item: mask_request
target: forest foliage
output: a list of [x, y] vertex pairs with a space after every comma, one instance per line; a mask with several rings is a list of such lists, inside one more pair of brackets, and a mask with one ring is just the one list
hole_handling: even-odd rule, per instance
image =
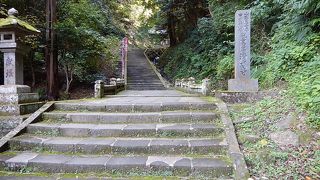
[[[204, 8], [208, 8], [210, 15], [202, 15], [198, 17], [196, 25], [187, 31], [183, 31], [188, 34], [183, 39], [179, 38], [179, 42], [172, 45], [161, 58], [160, 67], [165, 74], [173, 80], [179, 78], [194, 77], [200, 80], [207, 77], [211, 78], [214, 89], [226, 89], [228, 79], [233, 78], [234, 70], [234, 15], [236, 10], [245, 9], [252, 9], [252, 61], [252, 77], [259, 79], [261, 89], [271, 89], [280, 84], [288, 84], [288, 92], [297, 99], [297, 103], [308, 112], [310, 125], [320, 128], [320, 32], [320, 2], [317, 0], [250, 0], [232, 1], [208, 0], [209, 6]], [[170, 16], [167, 14], [178, 14], [176, 19], [183, 18], [177, 21], [175, 29], [184, 29], [179, 22], [185, 20], [190, 14], [187, 7], [190, 1], [168, 1], [163, 6], [162, 11], [167, 13], [157, 22], [164, 28], [170, 29]], [[178, 2], [178, 6], [171, 8], [166, 4]], [[199, 0], [199, 4], [204, 2]]]
[[[125, 28], [126, 24], [122, 19], [128, 17], [128, 11], [119, 11], [122, 2], [118, 1], [98, 0], [57, 0], [57, 16], [58, 20], [54, 27], [57, 34], [57, 42], [59, 70], [59, 79], [60, 89], [64, 91], [68, 94], [71, 87], [74, 82], [85, 84], [91, 85], [96, 79], [100, 78], [104, 79], [112, 77], [116, 72], [116, 66], [119, 59], [119, 49], [121, 39], [125, 36], [126, 32]], [[32, 78], [32, 82], [26, 82], [34, 86], [45, 81], [45, 70], [45, 57], [44, 47], [46, 43], [45, 35], [46, 29], [46, 1], [30, 0], [23, 0], [19, 1], [11, 0], [0, 0], [0, 4], [2, 17], [5, 17], [7, 9], [14, 7], [19, 11], [18, 18], [22, 19], [30, 23], [40, 30], [41, 34], [27, 42], [33, 48], [27, 59], [30, 63], [26, 63], [26, 79], [28, 80]]]

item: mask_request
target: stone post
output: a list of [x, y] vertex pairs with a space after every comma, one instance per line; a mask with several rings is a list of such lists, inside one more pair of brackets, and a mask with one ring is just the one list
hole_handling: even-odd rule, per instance
[[104, 81], [100, 80], [98, 80], [96, 81], [95, 82], [94, 90], [95, 89], [94, 91], [95, 93], [95, 98], [103, 98], [104, 96]]
[[117, 83], [117, 79], [115, 78], [110, 78], [110, 85], [115, 85], [116, 87]]
[[195, 83], [195, 78], [191, 77], [188, 79], [188, 87], [190, 87], [194, 85]]
[[251, 73], [250, 69], [251, 59], [250, 51], [251, 41], [251, 10], [240, 10], [236, 12], [235, 19], [235, 79], [228, 80], [228, 90], [238, 92], [249, 92], [253, 91], [254, 92], [258, 91], [258, 80], [251, 79]]
[[181, 86], [182, 88], [186, 87], [186, 81], [183, 77], [183, 79], [181, 79]]
[[181, 87], [181, 80], [180, 79], [176, 79], [175, 82], [175, 87]]
[[207, 96], [209, 93], [209, 80], [211, 79], [205, 78], [207, 79], [203, 79], [202, 82], [201, 90], [203, 95]]

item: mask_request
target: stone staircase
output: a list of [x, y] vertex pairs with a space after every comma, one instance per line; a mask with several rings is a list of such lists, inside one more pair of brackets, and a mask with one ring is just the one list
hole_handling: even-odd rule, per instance
[[158, 77], [151, 67], [148, 61], [144, 55], [142, 50], [136, 49], [132, 49], [132, 50], [128, 52], [128, 83], [128, 90], [165, 90], [165, 88], [162, 83], [159, 79]]
[[[9, 141], [9, 150], [0, 154], [0, 169], [7, 171], [16, 171], [23, 172], [27, 170], [33, 172], [60, 173], [93, 173], [97, 176], [102, 173], [104, 177], [109, 176], [125, 177], [142, 176], [153, 177], [157, 176], [170, 177], [182, 177], [198, 179], [231, 179], [234, 175], [233, 161], [229, 154], [229, 146], [226, 139], [226, 133], [216, 104], [207, 102], [197, 97], [181, 96], [170, 96], [170, 91], [161, 91], [162, 95], [167, 95], [167, 97], [159, 95], [152, 97], [143, 97], [143, 90], [140, 97], [129, 97], [121, 96], [101, 100], [73, 102], [56, 103], [52, 111], [44, 113], [41, 121], [27, 126], [25, 132]], [[152, 94], [159, 94], [157, 90]]]

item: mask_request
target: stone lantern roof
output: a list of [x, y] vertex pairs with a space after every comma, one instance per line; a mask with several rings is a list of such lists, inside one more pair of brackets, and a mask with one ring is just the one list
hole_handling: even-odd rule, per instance
[[18, 11], [13, 8], [8, 11], [8, 17], [6, 18], [0, 18], [0, 29], [14, 29], [12, 28], [18, 29], [24, 31], [28, 33], [34, 34], [35, 33], [39, 33], [41, 32], [34, 27], [28, 23], [19, 19], [13, 15], [17, 13], [17, 12]]

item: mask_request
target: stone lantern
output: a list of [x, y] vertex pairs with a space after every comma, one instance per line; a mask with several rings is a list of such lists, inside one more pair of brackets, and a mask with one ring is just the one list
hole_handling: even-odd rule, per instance
[[[39, 96], [36, 94], [31, 93], [30, 94], [31, 90], [29, 86], [24, 85], [23, 77], [23, 56], [28, 52], [30, 48], [23, 44], [21, 40], [27, 35], [35, 34], [40, 32], [35, 28], [27, 23], [19, 19], [14, 16], [18, 11], [13, 8], [8, 11], [8, 18], [0, 18], [0, 50], [4, 55], [4, 85], [0, 85], [0, 114], [12, 114], [17, 115], [29, 113], [29, 112], [22, 113], [21, 106], [18, 104], [25, 103], [29, 103], [35, 102], [39, 100]], [[17, 107], [13, 107], [14, 104]]]

